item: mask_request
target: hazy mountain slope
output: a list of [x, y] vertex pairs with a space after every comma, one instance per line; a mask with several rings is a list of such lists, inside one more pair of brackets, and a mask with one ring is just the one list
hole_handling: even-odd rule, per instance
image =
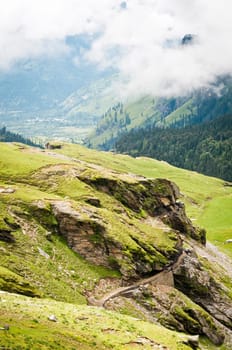
[[[223, 186], [222, 181], [172, 167], [164, 163], [147, 159], [133, 159], [128, 157], [91, 151], [79, 146], [65, 144], [57, 151], [35, 149], [20, 145], [1, 143], [0, 188], [1, 203], [0, 220], [0, 288], [6, 291], [33, 296], [40, 296], [41, 301], [34, 299], [32, 307], [27, 307], [31, 300], [13, 295], [1, 294], [3, 305], [0, 321], [3, 326], [2, 346], [38, 349], [43, 337], [43, 348], [62, 349], [65, 342], [67, 349], [79, 346], [87, 349], [93, 346], [97, 348], [131, 349], [138, 345], [148, 349], [165, 349], [174, 350], [196, 348], [199, 339], [171, 333], [163, 328], [156, 328], [152, 323], [159, 323], [166, 327], [191, 334], [201, 335], [200, 342], [212, 349], [225, 341], [224, 349], [229, 349], [227, 343], [231, 341], [231, 316], [228, 312], [231, 305], [231, 282], [229, 278], [231, 271], [226, 271], [217, 258], [208, 253], [208, 260], [203, 259], [206, 253], [204, 231], [194, 228], [190, 220], [186, 217], [183, 205], [178, 198], [185, 200], [189, 207], [188, 211], [200, 216], [208, 211], [209, 195], [216, 204], [224, 198], [228, 201], [225, 211], [231, 198], [231, 188]], [[105, 307], [134, 316], [136, 320], [113, 313], [108, 313], [99, 308], [76, 307], [43, 299], [47, 297], [71, 303], [98, 305], [100, 299], [110, 291], [115, 290], [123, 284], [129, 286], [129, 292], [106, 302]], [[176, 177], [181, 187], [182, 195], [175, 184], [165, 179], [158, 179], [162, 174], [166, 177]], [[146, 279], [154, 274], [154, 285]], [[230, 233], [230, 221], [224, 224]], [[215, 228], [219, 234], [220, 223]], [[158, 290], [162, 290], [162, 302]], [[190, 188], [189, 176], [193, 179]], [[167, 304], [172, 299], [172, 308]], [[3, 328], [6, 323], [11, 329]], [[20, 317], [20, 331], [17, 325]], [[133, 281], [141, 281], [136, 286]], [[157, 304], [162, 308], [157, 312]], [[55, 317], [57, 322], [48, 319]], [[231, 249], [228, 244], [228, 255]], [[145, 173], [150, 179], [144, 177]]]
[[[9, 71], [4, 72], [0, 72], [0, 126], [5, 126], [14, 132], [20, 133], [27, 137], [53, 138], [57, 138], [69, 140], [74, 139], [79, 141], [91, 131], [101, 113], [99, 113], [95, 104], [93, 109], [90, 113], [82, 108], [82, 104], [86, 107], [86, 102], [83, 96], [86, 96], [86, 88], [93, 99], [97, 100], [96, 93], [100, 94], [101, 86], [104, 86], [104, 78], [112, 74], [108, 72], [102, 72], [93, 67], [82, 62], [77, 65], [69, 54], [56, 58], [52, 57], [23, 61], [19, 63]], [[75, 95], [75, 102], [78, 108], [70, 113], [68, 104], [71, 98], [72, 102]], [[109, 105], [113, 103], [114, 99], [111, 99]], [[76, 43], [77, 49], [81, 43]], [[103, 108], [108, 108], [107, 102]], [[88, 86], [93, 85], [92, 89]]]
[[76, 117], [80, 113], [85, 113], [98, 119], [112, 104], [112, 103], [116, 102], [112, 85], [118, 78], [116, 74], [105, 78], [97, 80], [89, 84], [84, 86], [71, 94], [59, 105], [63, 114], [70, 118]]
[[120, 135], [132, 129], [136, 129], [156, 126], [164, 128], [169, 127], [175, 128], [190, 125], [200, 124], [205, 121], [214, 119], [220, 116], [232, 113], [232, 106], [231, 102], [232, 92], [232, 84], [230, 78], [219, 79], [215, 86], [215, 90], [210, 90], [204, 89], [197, 91], [186, 97], [171, 98], [167, 99], [163, 98], [153, 98], [148, 96], [132, 102], [128, 102], [123, 105], [117, 104], [111, 107], [103, 116], [99, 122], [94, 132], [90, 135], [86, 141], [86, 145], [95, 148], [106, 150], [114, 148], [115, 142]]
[[232, 182], [232, 166], [231, 162], [232, 146], [232, 115], [215, 119], [210, 122], [203, 123], [199, 125], [191, 126], [185, 128], [173, 129], [168, 128], [166, 129], [153, 128], [134, 130], [120, 137], [116, 143], [116, 151], [126, 153], [136, 156], [149, 156], [157, 159], [166, 161], [179, 167], [198, 171], [205, 174], [222, 178]]

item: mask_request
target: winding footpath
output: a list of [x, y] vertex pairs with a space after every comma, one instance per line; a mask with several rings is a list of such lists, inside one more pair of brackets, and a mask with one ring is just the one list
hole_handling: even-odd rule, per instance
[[177, 267], [181, 263], [182, 259], [186, 256], [186, 252], [181, 252], [176, 261], [166, 268], [160, 272], [151, 277], [142, 279], [128, 286], [118, 288], [106, 294], [100, 299], [98, 300], [93, 297], [89, 297], [88, 301], [89, 305], [103, 307], [105, 306], [106, 302], [110, 300], [119, 296], [128, 294], [138, 289], [142, 286], [149, 284], [154, 286], [157, 285], [161, 284], [165, 285], [174, 286], [173, 273], [173, 269]]

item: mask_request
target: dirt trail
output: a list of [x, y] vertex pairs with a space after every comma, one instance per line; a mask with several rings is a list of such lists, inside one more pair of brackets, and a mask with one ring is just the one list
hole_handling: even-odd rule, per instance
[[151, 277], [142, 279], [129, 286], [123, 287], [118, 288], [104, 295], [101, 299], [97, 300], [95, 298], [91, 297], [89, 299], [89, 304], [91, 305], [104, 307], [105, 303], [109, 300], [117, 297], [121, 295], [125, 295], [133, 291], [134, 291], [140, 287], [148, 284], [155, 285], [161, 284], [165, 285], [173, 286], [174, 282], [172, 272], [173, 269], [178, 266], [185, 255], [185, 252], [182, 252], [175, 262], [171, 265], [165, 269]]

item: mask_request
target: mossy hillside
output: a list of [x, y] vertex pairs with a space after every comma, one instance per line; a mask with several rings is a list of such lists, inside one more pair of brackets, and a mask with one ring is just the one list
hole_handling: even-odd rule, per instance
[[[94, 285], [100, 278], [107, 277], [121, 277], [117, 272], [92, 265], [88, 263], [81, 257], [68, 248], [66, 242], [60, 237], [55, 234], [52, 235], [50, 230], [56, 230], [57, 223], [51, 211], [50, 205], [42, 209], [38, 209], [33, 202], [16, 202], [11, 198], [10, 202], [15, 202], [13, 207], [10, 203], [9, 207], [21, 221], [22, 230], [18, 228], [12, 231], [15, 242], [11, 244], [0, 241], [0, 246], [1, 254], [0, 261], [2, 266], [9, 269], [23, 278], [30, 284], [36, 287], [39, 292], [44, 296], [48, 296], [58, 300], [62, 300], [77, 303], [87, 303], [84, 296], [86, 289], [92, 289]], [[5, 215], [9, 215], [7, 212], [5, 205]], [[41, 255], [41, 251], [45, 253], [46, 256]]]
[[[124, 206], [118, 199], [111, 195], [95, 189], [77, 178], [81, 168], [88, 168], [89, 174], [94, 173], [92, 164], [87, 164], [86, 159], [74, 161], [66, 159], [66, 164], [63, 163], [63, 156], [46, 155], [58, 163], [43, 165], [26, 174], [27, 183], [19, 183], [14, 175], [8, 177], [8, 183], [4, 182], [5, 177], [2, 178], [2, 185], [14, 187], [15, 193], [0, 194], [4, 209], [4, 216], [9, 215], [12, 220], [11, 213], [16, 215], [13, 220], [20, 223], [21, 230], [16, 227], [12, 229], [16, 242], [11, 244], [1, 242], [0, 246], [1, 252], [1, 265], [19, 276], [45, 296], [59, 300], [82, 304], [86, 303], [85, 296], [86, 291], [90, 292], [101, 277], [120, 277], [115, 271], [94, 266], [88, 263], [77, 254], [71, 251], [61, 237], [57, 233], [57, 222], [53, 212], [53, 202], [62, 201], [70, 204], [81, 216], [81, 220], [90, 222], [99, 220], [104, 227], [108, 236], [112, 241], [116, 238], [123, 246], [123, 251], [129, 262], [124, 264], [124, 268], [129, 270], [131, 266], [130, 259], [139, 257], [140, 261], [152, 264], [157, 264], [156, 258], [163, 268], [170, 256], [176, 251], [176, 234], [170, 230], [153, 227], [149, 224], [146, 212], [136, 212]], [[92, 196], [100, 201], [100, 207], [88, 204], [85, 200]], [[120, 166], [120, 156], [109, 155], [116, 166]], [[109, 166], [104, 171], [104, 177], [112, 173]], [[19, 157], [25, 157], [25, 151], [18, 148]], [[101, 237], [93, 237], [97, 247]], [[121, 175], [125, 180], [131, 179], [131, 175]], [[35, 320], [35, 328], [39, 329]], [[138, 180], [132, 180], [132, 185]], [[116, 169], [122, 174], [123, 170]], [[112, 264], [116, 268], [115, 260]], [[162, 250], [166, 251], [162, 255]]]
[[[107, 236], [103, 237], [97, 236], [91, 237], [92, 242], [96, 243], [96, 247], [106, 239], [119, 245], [126, 258], [117, 264], [122, 267], [124, 271], [130, 270], [136, 255], [146, 263], [151, 265], [150, 270], [156, 265], [160, 267], [168, 263], [167, 257], [173, 256], [177, 253], [176, 248], [176, 235], [168, 229], [165, 233], [163, 229], [155, 229], [143, 223], [141, 226], [141, 219], [140, 206], [136, 212], [122, 205], [134, 191], [134, 196], [137, 197], [140, 191], [145, 196], [150, 196], [150, 202], [155, 201], [155, 196], [146, 192], [146, 187], [138, 183], [138, 179], [130, 175], [122, 174], [108, 171], [105, 169], [100, 170], [83, 164], [79, 165], [77, 164], [74, 169], [71, 165], [63, 167], [62, 176], [57, 176], [57, 166], [55, 172], [53, 167], [42, 169], [42, 173], [38, 172], [34, 175], [39, 181], [39, 187], [45, 188], [47, 181], [52, 183], [53, 185], [49, 190], [59, 195], [66, 200], [72, 200], [72, 205], [80, 217], [80, 221], [94, 225], [94, 221], [89, 221], [89, 217], [92, 216], [102, 223]], [[155, 191], [164, 195], [171, 195], [170, 189], [157, 181]], [[100, 208], [94, 208], [87, 203], [90, 197], [99, 199]], [[135, 197], [131, 206], [139, 204]], [[96, 181], [98, 190], [91, 186]], [[152, 203], [147, 204], [147, 208], [151, 206]]]
[[[232, 247], [228, 244], [224, 244], [226, 239], [232, 238], [232, 216], [227, 214], [232, 206], [232, 186], [225, 186], [224, 181], [216, 178], [210, 177], [194, 172], [174, 167], [165, 162], [159, 161], [152, 159], [142, 157], [136, 159], [126, 155], [120, 155], [107, 152], [99, 152], [95, 150], [90, 150], [78, 145], [65, 144], [62, 149], [57, 152], [82, 160], [121, 172], [133, 173], [151, 178], [166, 178], [176, 183], [179, 187], [182, 195], [181, 199], [185, 202], [188, 216], [193, 219], [196, 224], [206, 229], [208, 233], [207, 238], [226, 252], [231, 255]], [[220, 220], [218, 219], [219, 215], [214, 214], [220, 212]]]
[[[158, 228], [154, 229], [143, 221], [143, 213], [136, 214], [133, 210], [122, 205], [121, 200], [120, 193], [116, 193], [113, 197], [106, 193], [95, 189], [76, 178], [67, 177], [59, 179], [56, 192], [64, 198], [68, 198], [74, 200], [73, 205], [79, 212], [88, 212], [88, 210], [100, 216], [102, 221], [105, 225], [109, 225], [110, 229], [108, 230], [109, 236], [127, 244], [130, 236], [133, 236], [133, 232], [142, 233], [145, 235], [144, 242], [156, 244], [162, 246], [164, 250], [173, 247], [176, 236], [173, 232], [166, 227], [166, 231]], [[128, 182], [119, 182], [119, 186], [122, 186], [121, 193], [128, 192], [128, 187], [130, 184], [136, 184], [136, 189], [138, 189], [140, 185], [132, 178], [128, 176], [126, 179]], [[100, 202], [100, 208], [94, 208], [86, 203], [86, 199], [92, 196], [94, 198], [98, 198]], [[107, 184], [108, 178], [100, 177], [100, 173], [98, 179], [106, 184], [106, 188], [108, 191]], [[93, 170], [90, 176], [95, 176], [96, 174]], [[141, 190], [145, 192], [145, 188], [141, 184]], [[116, 187], [116, 182], [114, 182], [114, 187]], [[111, 179], [115, 181], [115, 177]], [[154, 197], [152, 201], [156, 201]], [[86, 208], [83, 210], [84, 205]], [[145, 212], [144, 215], [146, 217]]]
[[[188, 207], [198, 213], [204, 210], [205, 200], [208, 204], [210, 197], [205, 195], [215, 195], [217, 200], [219, 194], [225, 193], [228, 200], [231, 189], [224, 186], [220, 180], [206, 177], [198, 174], [175, 168], [161, 162], [145, 159], [136, 160], [127, 156], [115, 155], [88, 150], [80, 146], [74, 145], [64, 145], [62, 151], [58, 151], [70, 154], [73, 158], [75, 152], [78, 162], [75, 164], [72, 158], [69, 164], [66, 158], [66, 165], [53, 164], [54, 160], [57, 164], [61, 160], [57, 154], [57, 157], [51, 156], [51, 165], [40, 168], [41, 163], [37, 164], [38, 170], [34, 169], [32, 175], [27, 177], [27, 186], [17, 184], [18, 189], [11, 197], [13, 201], [17, 198], [22, 198], [27, 201], [31, 201], [43, 198], [65, 198], [70, 197], [83, 203], [84, 198], [94, 193], [102, 201], [104, 207], [110, 209], [106, 215], [105, 211], [102, 216], [108, 215], [109, 229], [113, 236], [119, 235], [120, 240], [124, 237], [125, 245], [129, 248], [125, 249], [135, 251], [135, 243], [131, 237], [130, 230], [125, 229], [125, 222], [127, 219], [120, 223], [122, 211], [126, 211], [118, 203], [102, 193], [95, 191], [81, 181], [79, 181], [75, 178], [60, 174], [62, 171], [65, 175], [65, 168], [72, 168], [74, 163], [77, 167], [89, 167], [85, 160], [101, 165], [111, 167], [116, 171], [121, 173], [129, 168], [141, 175], [153, 175], [153, 177], [170, 174], [185, 180], [185, 187], [188, 182], [188, 191], [190, 191], [189, 185], [190, 181], [189, 177], [191, 174], [193, 186], [192, 198], [185, 196], [186, 201], [192, 205]], [[38, 154], [28, 148], [26, 152], [18, 146], [13, 146], [15, 157], [19, 158], [23, 158], [32, 152], [31, 157], [37, 158]], [[167, 248], [174, 249], [174, 244], [168, 240], [168, 234], [165, 242], [160, 243]], [[112, 220], [111, 208], [119, 208], [119, 216]], [[215, 185], [214, 193], [206, 193], [205, 188], [213, 190], [213, 185]], [[160, 237], [159, 232], [153, 235], [154, 240]], [[88, 172], [96, 175], [91, 165]], [[126, 227], [133, 226], [130, 221]], [[52, 169], [53, 176], [51, 176], [49, 169]], [[44, 173], [41, 179], [41, 168]], [[11, 150], [12, 145], [6, 146]], [[40, 156], [44, 156], [44, 152], [41, 152]], [[201, 195], [201, 208], [199, 200]], [[50, 157], [46, 154], [46, 159]], [[104, 201], [108, 205], [104, 206]], [[144, 239], [147, 240], [147, 234]], [[13, 162], [11, 166], [13, 169]], [[50, 182], [53, 184], [51, 187]], [[79, 163], [80, 159], [82, 163]]]
[[[143, 349], [152, 349], [154, 344], [161, 344], [171, 350], [190, 350], [189, 346], [182, 344], [186, 339], [186, 335], [167, 330], [162, 327], [130, 317], [107, 311], [102, 309], [83, 306], [76, 306], [44, 299], [31, 299], [25, 297], [7, 294], [0, 294], [1, 305], [0, 324], [2, 326], [8, 324], [10, 328], [9, 331], [1, 331], [1, 338], [0, 342], [1, 346], [13, 349], [64, 349], [73, 350], [79, 348], [86, 350], [93, 349], [114, 349], [118, 350], [133, 349], [136, 345], [136, 341], [140, 339], [144, 340]], [[49, 315], [56, 315], [57, 322], [48, 321]], [[145, 340], [149, 340], [147, 344]]]
[[[201, 334], [201, 330], [198, 328], [202, 318], [204, 320], [205, 326], [209, 327], [210, 331], [213, 333], [219, 332], [223, 336], [223, 331], [217, 326], [213, 318], [201, 307], [195, 303], [182, 293], [176, 290], [172, 290], [168, 296], [172, 302], [176, 304], [171, 311], [171, 314], [181, 321], [185, 329], [194, 334], [194, 333]], [[193, 329], [190, 328], [193, 326]]]
[[[155, 268], [160, 268], [166, 264], [171, 256], [176, 254], [176, 241], [175, 234], [158, 229], [153, 229], [148, 225], [140, 223], [141, 215], [136, 216], [133, 211], [125, 207], [113, 197], [95, 190], [78, 179], [73, 171], [73, 162], [65, 165], [53, 164], [40, 167], [27, 175], [27, 184], [16, 182], [14, 175], [8, 179], [16, 192], [9, 194], [1, 194], [1, 198], [4, 204], [4, 211], [2, 211], [2, 221], [5, 225], [4, 218], [18, 218], [22, 229], [13, 230], [13, 234], [16, 241], [9, 250], [7, 245], [2, 242], [3, 254], [1, 258], [1, 264], [24, 277], [28, 282], [33, 284], [45, 295], [61, 300], [85, 303], [84, 292], [92, 288], [99, 278], [106, 276], [120, 276], [114, 271], [92, 266], [84, 261], [81, 257], [70, 251], [65, 242], [57, 236], [58, 224], [52, 212], [51, 202], [58, 200], [71, 200], [73, 208], [81, 213], [83, 222], [89, 221], [89, 215], [96, 215], [105, 226], [109, 240], [119, 242], [122, 247], [122, 254], [126, 257], [122, 261], [112, 258], [109, 265], [113, 267], [120, 265], [123, 271], [131, 271], [131, 263], [139, 257], [142, 262], [149, 265], [149, 271]], [[99, 198], [102, 208], [95, 208], [87, 204], [85, 200], [93, 195]], [[19, 153], [18, 158], [26, 157], [24, 149], [16, 148], [15, 152]], [[132, 183], [136, 182], [131, 176], [121, 175], [122, 179]], [[92, 241], [96, 244], [96, 250], [99, 242], [99, 237], [92, 237]], [[76, 171], [80, 171], [79, 168], [88, 165], [75, 163]], [[49, 255], [49, 259], [39, 254], [39, 249]], [[65, 285], [69, 285], [65, 293]], [[94, 171], [90, 166], [89, 171]]]
[[[121, 242], [130, 247], [130, 238], [136, 238], [141, 240], [141, 236], [144, 236], [144, 244], [146, 243], [158, 247], [159, 250], [166, 252], [173, 252], [177, 238], [175, 233], [170, 230], [166, 226], [166, 231], [157, 227], [154, 228], [143, 220], [143, 214], [146, 218], [146, 214], [141, 212], [137, 215], [130, 209], [122, 205], [113, 197], [108, 195], [89, 186], [77, 178], [72, 178], [66, 177], [58, 182], [57, 192], [64, 197], [75, 200], [86, 206], [86, 200], [91, 197], [100, 199], [100, 209], [95, 209], [96, 214], [100, 215], [104, 223], [109, 223], [108, 232], [110, 237], [117, 239]], [[129, 176], [125, 179], [132, 183], [136, 183], [135, 179], [131, 179]], [[96, 178], [96, 171], [88, 174]], [[169, 190], [166, 186], [165, 191]], [[125, 182], [123, 186], [127, 186]], [[142, 189], [144, 192], [144, 188], [142, 185]], [[133, 242], [133, 246], [132, 248], [135, 246]]]
[[[95, 284], [100, 278], [109, 277], [119, 277], [119, 273], [112, 271], [100, 267], [94, 266], [86, 262], [85, 260], [69, 249], [64, 241], [57, 237], [53, 238], [53, 242], [46, 241], [42, 242], [31, 243], [31, 240], [23, 240], [16, 236], [17, 244], [13, 246], [10, 253], [4, 243], [0, 243], [1, 255], [1, 265], [8, 268], [17, 273], [37, 289], [42, 296], [64, 301], [76, 303], [85, 304], [86, 300], [84, 296], [86, 291], [93, 288]], [[48, 258], [41, 255], [39, 249], [43, 251], [50, 256]], [[2, 288], [12, 292], [16, 289], [11, 289]]]
[[31, 296], [40, 296], [40, 293], [20, 276], [6, 268], [0, 266], [0, 289], [3, 290], [20, 294]]
[[[61, 150], [56, 150], [57, 153], [62, 153], [82, 161], [86, 161], [121, 172], [127, 172], [154, 178], [158, 177], [163, 178], [167, 178], [177, 183], [181, 190], [182, 198], [186, 205], [187, 213], [199, 226], [205, 227], [208, 233], [208, 239], [217, 244], [229, 254], [231, 254], [231, 245], [224, 244], [225, 240], [231, 238], [232, 217], [228, 213], [228, 208], [232, 208], [232, 200], [231, 198], [232, 188], [228, 186], [224, 186], [224, 181], [217, 179], [174, 167], [164, 162], [143, 158], [135, 159], [128, 156], [96, 151], [87, 149], [79, 145], [64, 144]], [[18, 173], [27, 174], [45, 165], [50, 164], [69, 163], [68, 159], [59, 159], [47, 154], [50, 152], [35, 151], [27, 147], [22, 149], [19, 145], [1, 143], [1, 162], [2, 166], [0, 171], [1, 177], [5, 178], [12, 183], [13, 179]], [[220, 220], [218, 220], [215, 212], [220, 212]], [[51, 192], [47, 185], [46, 193]], [[18, 181], [23, 181], [21, 174]], [[25, 181], [29, 181], [27, 175]], [[26, 187], [21, 194], [25, 193]], [[73, 160], [69, 160], [73, 165]]]

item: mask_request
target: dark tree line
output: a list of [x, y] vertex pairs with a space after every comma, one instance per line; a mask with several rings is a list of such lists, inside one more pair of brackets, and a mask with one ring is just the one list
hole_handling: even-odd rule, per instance
[[232, 114], [212, 120], [199, 125], [195, 125], [177, 129], [173, 128], [160, 129], [153, 127], [145, 129], [133, 130], [121, 136], [117, 141], [115, 147], [118, 152], [131, 154], [133, 156], [146, 156], [166, 161], [178, 167], [184, 168], [197, 171], [207, 175], [219, 177], [228, 181], [232, 181]]
[[42, 148], [42, 146], [33, 142], [33, 141], [27, 138], [26, 138], [19, 134], [11, 132], [6, 129], [6, 127], [4, 127], [0, 129], [0, 142], [17, 142], [29, 145], [30, 146], [38, 147]]

